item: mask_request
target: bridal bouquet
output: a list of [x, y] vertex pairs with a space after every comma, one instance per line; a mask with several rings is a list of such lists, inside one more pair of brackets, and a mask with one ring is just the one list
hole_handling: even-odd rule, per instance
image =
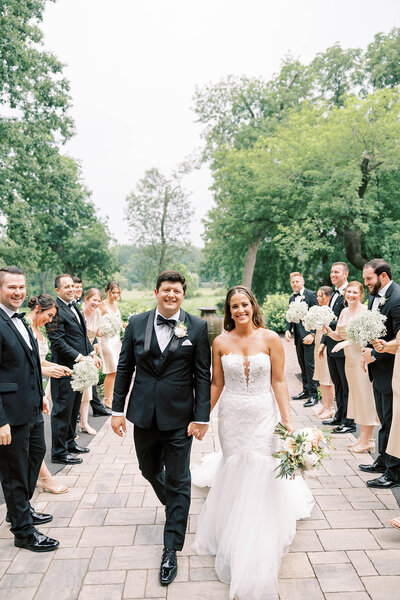
[[286, 313], [286, 320], [290, 323], [294, 323], [298, 324], [305, 316], [308, 310], [308, 305], [303, 301], [298, 302], [291, 302], [288, 309]]
[[86, 357], [81, 361], [77, 362], [74, 366], [72, 372], [71, 383], [71, 387], [74, 391], [83, 392], [86, 388], [91, 387], [97, 384], [99, 379], [99, 372], [94, 362], [91, 357]]
[[366, 346], [374, 340], [386, 334], [385, 322], [387, 317], [379, 312], [378, 310], [366, 310], [350, 320], [346, 328], [349, 338], [353, 343], [357, 343], [362, 347]]
[[271, 455], [275, 458], [280, 459], [280, 464], [275, 469], [278, 473], [277, 477], [294, 479], [296, 472], [301, 473], [314, 468], [318, 468], [322, 464], [322, 460], [328, 456], [331, 445], [331, 438], [318, 428], [307, 427], [297, 430], [291, 435], [283, 424], [279, 423], [273, 432], [280, 437], [280, 446], [278, 451]]
[[327, 327], [336, 317], [332, 309], [328, 306], [320, 306], [316, 305], [311, 307], [310, 307], [308, 311], [303, 320], [304, 328], [305, 326], [306, 331], [317, 330], [322, 330], [325, 326]]
[[106, 313], [108, 314], [103, 315], [99, 322], [97, 332], [99, 336], [104, 338], [109, 339], [115, 336], [119, 336], [122, 328], [123, 327], [121, 319], [118, 316], [111, 313]]

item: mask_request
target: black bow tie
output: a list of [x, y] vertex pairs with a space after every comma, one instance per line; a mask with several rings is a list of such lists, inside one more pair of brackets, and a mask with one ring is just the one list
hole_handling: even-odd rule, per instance
[[294, 297], [296, 297], [300, 296], [300, 293], [296, 293], [295, 292]]
[[76, 305], [76, 303], [77, 302], [73, 301], [69, 303], [68, 302], [68, 307], [70, 308], [74, 307], [75, 309]]
[[157, 315], [157, 325], [161, 326], [164, 325], [172, 329], [176, 326], [176, 321], [172, 319], [167, 319], [160, 315]]
[[26, 314], [25, 312], [23, 313], [14, 313], [11, 318], [17, 318], [23, 320]]

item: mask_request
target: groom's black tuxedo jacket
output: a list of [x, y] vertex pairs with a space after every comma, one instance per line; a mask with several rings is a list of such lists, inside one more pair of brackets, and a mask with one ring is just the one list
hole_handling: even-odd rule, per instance
[[129, 390], [133, 374], [136, 368], [135, 378], [126, 413], [127, 419], [142, 428], [147, 429], [151, 427], [155, 413], [158, 429], [166, 431], [186, 427], [190, 421], [208, 422], [210, 411], [210, 350], [206, 322], [181, 310], [179, 320], [187, 326], [187, 336], [180, 338], [173, 336], [163, 354], [159, 348], [154, 328], [155, 308], [153, 310], [131, 317], [125, 332], [117, 370], [112, 409], [117, 412], [123, 412], [126, 398]]
[[0, 426], [7, 424], [14, 426], [27, 424], [32, 420], [34, 409], [42, 406], [43, 390], [39, 352], [37, 342], [29, 327], [27, 327], [32, 349], [27, 345], [23, 337], [12, 323], [11, 319], [0, 307]]
[[[286, 322], [286, 330], [294, 334], [294, 338], [295, 344], [300, 343], [310, 332], [306, 331], [301, 320], [298, 324]], [[304, 301], [309, 307], [313, 306], [317, 304], [317, 299], [316, 292], [304, 288]], [[289, 304], [295, 301], [295, 294], [292, 294], [289, 299]]]
[[93, 348], [87, 336], [86, 324], [83, 316], [79, 309], [74, 308], [79, 316], [79, 322], [71, 309], [61, 300], [58, 297], [56, 300], [58, 308], [58, 323], [56, 318], [53, 323], [46, 324], [46, 328], [51, 345], [51, 352], [53, 362], [72, 368], [79, 354], [86, 356], [92, 352]]
[[[386, 353], [379, 353], [373, 350], [372, 355], [376, 360], [368, 365], [370, 378], [374, 383], [374, 387], [382, 394], [392, 394], [392, 378], [395, 355]], [[387, 334], [381, 338], [387, 341], [393, 340], [400, 328], [400, 286], [393, 281], [385, 294], [386, 302], [377, 309], [388, 318], [385, 323]], [[373, 305], [374, 297], [370, 296], [368, 302], [368, 309], [371, 310]]]

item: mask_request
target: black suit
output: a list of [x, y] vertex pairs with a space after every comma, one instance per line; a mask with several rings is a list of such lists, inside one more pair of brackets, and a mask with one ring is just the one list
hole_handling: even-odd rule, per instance
[[12, 319], [0, 307], [0, 427], [9, 424], [11, 429], [11, 445], [0, 445], [0, 476], [9, 516], [11, 520], [11, 531], [17, 537], [25, 537], [35, 530], [32, 524], [29, 501], [33, 494], [41, 464], [45, 454], [44, 426], [42, 413], [43, 405], [43, 395], [41, 367], [37, 341], [27, 326], [31, 350], [14, 324]]
[[[300, 366], [303, 386], [303, 392], [308, 396], [317, 397], [318, 381], [313, 380], [314, 368], [314, 355], [315, 343], [308, 345], [303, 343], [304, 338], [310, 333], [306, 331], [301, 320], [298, 324], [286, 322], [286, 330], [294, 334], [294, 339], [299, 366]], [[310, 307], [317, 304], [317, 299], [316, 292], [304, 289], [304, 302]], [[292, 294], [289, 300], [289, 304], [295, 301], [297, 294]]]
[[[368, 365], [370, 378], [373, 383], [373, 388], [377, 412], [380, 420], [381, 426], [378, 437], [379, 441], [379, 455], [377, 460], [379, 464], [386, 467], [385, 475], [391, 480], [400, 481], [400, 459], [391, 456], [386, 453], [386, 449], [388, 441], [392, 419], [392, 407], [393, 403], [392, 380], [395, 355], [386, 353], [379, 353], [373, 350], [372, 355], [376, 360]], [[379, 306], [378, 310], [388, 318], [385, 323], [387, 334], [381, 338], [387, 341], [394, 339], [400, 328], [400, 286], [393, 281], [385, 294], [386, 300], [384, 304]], [[371, 295], [368, 302], [368, 309], [371, 310], [375, 298]]]
[[[335, 353], [331, 351], [338, 342], [325, 334], [320, 341], [326, 345], [328, 365], [330, 374], [335, 390], [335, 396], [337, 407], [336, 413], [334, 419], [344, 426], [350, 426], [354, 425], [354, 419], [347, 419], [348, 397], [349, 392], [347, 379], [345, 372], [345, 355], [343, 349]], [[337, 318], [329, 324], [332, 330], [336, 330], [337, 321], [344, 307], [344, 296], [335, 291], [329, 302], [329, 306], [333, 311]]]
[[[81, 312], [75, 308], [79, 321], [72, 310], [61, 300], [57, 297], [58, 313], [58, 322], [46, 324], [47, 331], [51, 345], [52, 361], [59, 364], [64, 365], [72, 369], [79, 354], [86, 356], [92, 352], [93, 348], [87, 336], [85, 320]], [[51, 417], [52, 433], [52, 458], [63, 458], [76, 446], [75, 439], [75, 434], [77, 419], [80, 408], [82, 393], [73, 391], [70, 382], [70, 377], [62, 377], [58, 379], [51, 378], [51, 390], [53, 405]]]
[[119, 360], [114, 390], [113, 411], [123, 412], [132, 377], [136, 367], [135, 380], [126, 411], [127, 419], [134, 423], [134, 440], [140, 468], [143, 475], [152, 485], [160, 501], [166, 505], [166, 522], [164, 532], [164, 547], [181, 550], [184, 542], [190, 501], [190, 486], [191, 482], [189, 466], [192, 437], [187, 436], [187, 427], [190, 421], [208, 422], [210, 411], [210, 351], [206, 322], [181, 310], [179, 319], [187, 325], [187, 336], [182, 338], [173, 337], [163, 353], [159, 347], [154, 326], [155, 309], [132, 317], [126, 329]]

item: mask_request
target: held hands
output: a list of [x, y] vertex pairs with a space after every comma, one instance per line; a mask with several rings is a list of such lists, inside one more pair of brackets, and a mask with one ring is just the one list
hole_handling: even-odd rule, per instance
[[0, 445], [7, 445], [11, 444], [11, 434], [10, 425], [8, 424], [4, 424], [6, 425], [0, 427]]
[[127, 431], [126, 424], [126, 420], [125, 416], [112, 416], [111, 419], [111, 426], [113, 430], [118, 436], [123, 437], [124, 433], [125, 435]]
[[306, 345], [311, 345], [314, 341], [314, 335], [311, 333], [310, 333], [304, 337], [303, 340], [303, 344]]
[[285, 339], [288, 343], [291, 339], [291, 332], [287, 330], [286, 332], [285, 330]]
[[187, 433], [189, 438], [192, 434], [197, 440], [201, 441], [206, 433], [210, 425], [206, 424], [201, 424], [193, 422], [190, 422], [187, 428]]

